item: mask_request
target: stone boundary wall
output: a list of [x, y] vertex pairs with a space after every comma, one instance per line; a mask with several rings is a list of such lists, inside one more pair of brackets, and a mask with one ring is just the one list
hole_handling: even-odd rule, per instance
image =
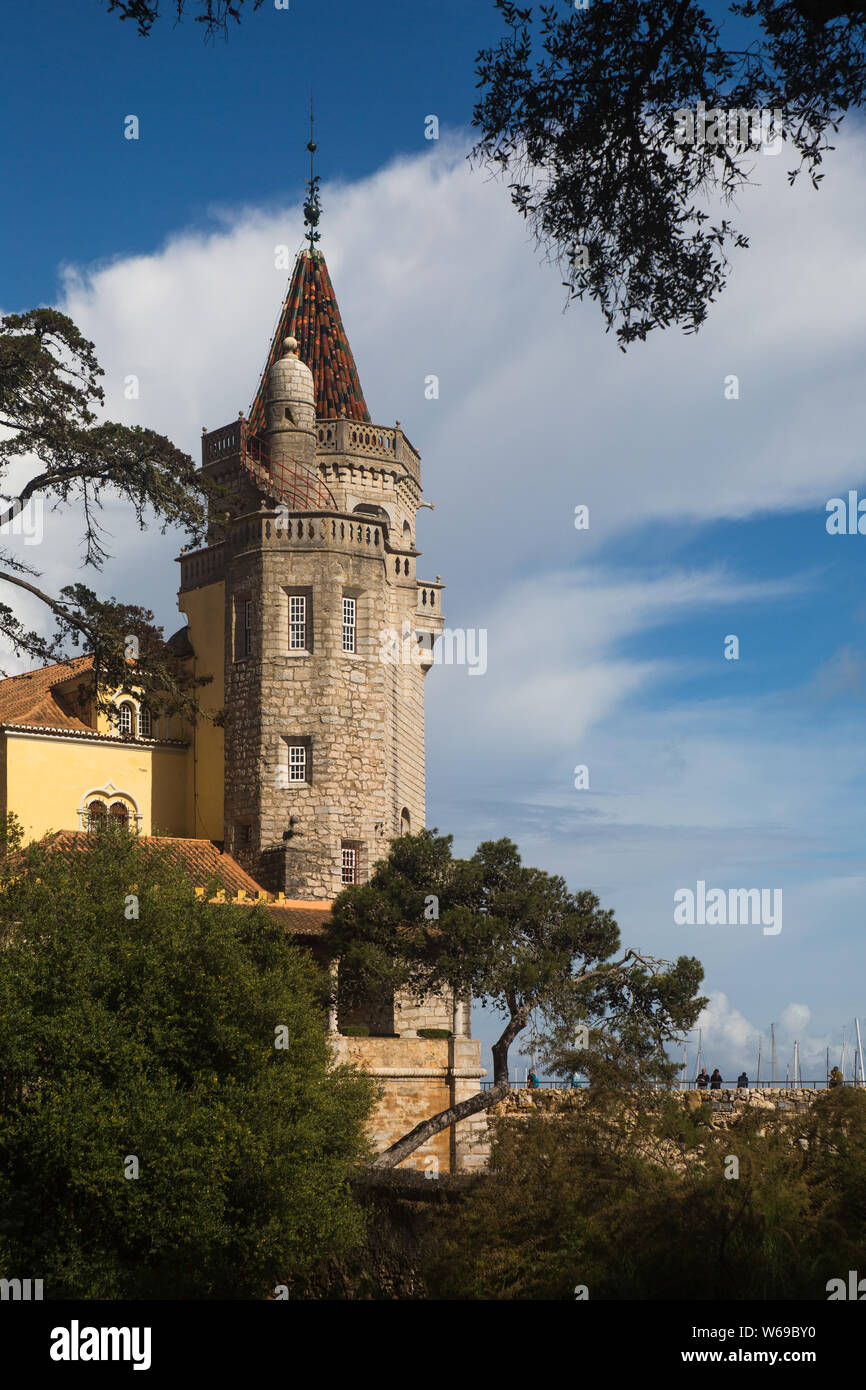
[[[817, 1098], [827, 1094], [827, 1088], [747, 1088], [726, 1088], [713, 1091], [693, 1089], [668, 1093], [680, 1099], [687, 1110], [696, 1111], [704, 1107], [711, 1112], [712, 1122], [716, 1127], [724, 1127], [748, 1111], [766, 1113], [793, 1114], [808, 1110]], [[581, 1108], [591, 1094], [589, 1088], [573, 1089], [542, 1088], [538, 1089], [513, 1088], [505, 1098], [489, 1109], [490, 1118], [524, 1118], [533, 1113], [558, 1114]]]

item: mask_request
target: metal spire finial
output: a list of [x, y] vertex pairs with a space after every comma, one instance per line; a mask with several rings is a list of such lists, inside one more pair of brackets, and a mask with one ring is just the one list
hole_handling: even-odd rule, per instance
[[314, 165], [314, 157], [317, 147], [314, 137], [314, 124], [313, 99], [311, 92], [310, 103], [310, 139], [307, 148], [310, 153], [310, 176], [307, 182], [307, 197], [303, 206], [305, 225], [311, 253], [314, 251], [316, 242], [321, 239], [317, 229], [321, 214], [321, 206], [319, 196], [319, 176], [315, 174]]

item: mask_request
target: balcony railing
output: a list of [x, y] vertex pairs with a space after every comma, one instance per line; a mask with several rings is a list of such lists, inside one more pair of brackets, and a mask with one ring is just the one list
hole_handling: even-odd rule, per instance
[[267, 444], [262, 438], [251, 433], [248, 421], [242, 416], [228, 425], [204, 435], [202, 439], [202, 459], [204, 467], [235, 462], [261, 492], [294, 512], [338, 511], [337, 503], [331, 491], [315, 472], [300, 462], [291, 461], [287, 464], [272, 458]]

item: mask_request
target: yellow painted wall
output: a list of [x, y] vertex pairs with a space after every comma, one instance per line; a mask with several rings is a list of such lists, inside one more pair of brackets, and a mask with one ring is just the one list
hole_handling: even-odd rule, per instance
[[[95, 720], [95, 728], [99, 733], [111, 736], [118, 734], [118, 729], [113, 717], [103, 710], [97, 710]], [[112, 697], [113, 704], [117, 707], [124, 703], [131, 703], [137, 716], [141, 701], [137, 698], [115, 691]], [[181, 722], [179, 718], [175, 717], [170, 736], [179, 739], [185, 737], [181, 729]], [[156, 716], [153, 722], [153, 737], [163, 737], [162, 716]], [[85, 722], [94, 723], [93, 718]]]
[[[197, 696], [203, 712], [222, 710], [224, 704], [225, 586], [223, 580], [178, 594], [178, 607], [187, 617], [195, 657], [192, 661], [196, 677], [213, 676], [211, 683], [198, 689]], [[189, 782], [187, 796], [191, 812], [191, 823], [187, 835], [219, 841], [224, 839], [224, 731], [202, 716], [194, 729], [187, 730], [186, 735], [193, 745], [188, 767]]]
[[112, 783], [117, 792], [130, 794], [142, 815], [141, 834], [161, 833], [181, 836], [190, 834], [187, 795], [187, 763], [191, 761], [191, 748], [156, 748], [145, 745], [104, 743], [81, 738], [52, 735], [35, 735], [5, 731], [3, 737], [6, 807], [21, 819], [26, 839], [38, 838], [52, 830], [79, 830], [77, 810], [85, 793]]
[[[117, 792], [130, 794], [142, 816], [140, 832], [223, 840], [223, 731], [204, 717], [194, 729], [173, 716], [169, 735], [189, 741], [187, 748], [167, 748], [137, 742], [105, 743], [60, 735], [36, 735], [7, 731], [0, 732], [0, 814], [13, 811], [21, 819], [26, 839], [38, 838], [52, 830], [79, 830], [78, 808], [84, 794], [112, 783]], [[224, 699], [224, 585], [222, 581], [179, 595], [179, 606], [188, 618], [195, 658], [191, 660], [195, 676], [210, 675], [214, 679], [197, 693], [204, 712], [221, 711]], [[73, 699], [73, 709], [88, 722], [92, 718], [98, 732], [109, 736], [117, 731], [105, 713], [83, 708]], [[60, 688], [72, 700], [77, 687], [90, 679], [73, 677]], [[154, 736], [165, 735], [162, 718], [154, 726]]]
[[192, 747], [181, 750], [155, 748], [152, 753], [150, 806], [151, 832], [141, 832], [181, 836], [193, 835], [191, 808], [188, 793], [188, 766], [192, 760]]

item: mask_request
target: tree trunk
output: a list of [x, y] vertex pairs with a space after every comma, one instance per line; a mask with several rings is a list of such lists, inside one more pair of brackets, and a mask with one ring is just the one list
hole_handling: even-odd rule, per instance
[[525, 1026], [528, 1016], [525, 1010], [518, 1010], [512, 1005], [512, 1014], [503, 1033], [492, 1048], [494, 1064], [494, 1085], [490, 1090], [482, 1091], [442, 1111], [422, 1122], [376, 1157], [369, 1166], [370, 1170], [381, 1170], [395, 1167], [430, 1138], [460, 1121], [489, 1108], [507, 1095], [509, 1087], [508, 1072], [508, 1051], [512, 1042]]
[[472, 1115], [484, 1111], [508, 1094], [508, 1081], [494, 1085], [490, 1090], [481, 1091], [461, 1102], [442, 1111], [421, 1123], [382, 1153], [369, 1166], [371, 1171], [393, 1168], [428, 1140], [444, 1129]]

